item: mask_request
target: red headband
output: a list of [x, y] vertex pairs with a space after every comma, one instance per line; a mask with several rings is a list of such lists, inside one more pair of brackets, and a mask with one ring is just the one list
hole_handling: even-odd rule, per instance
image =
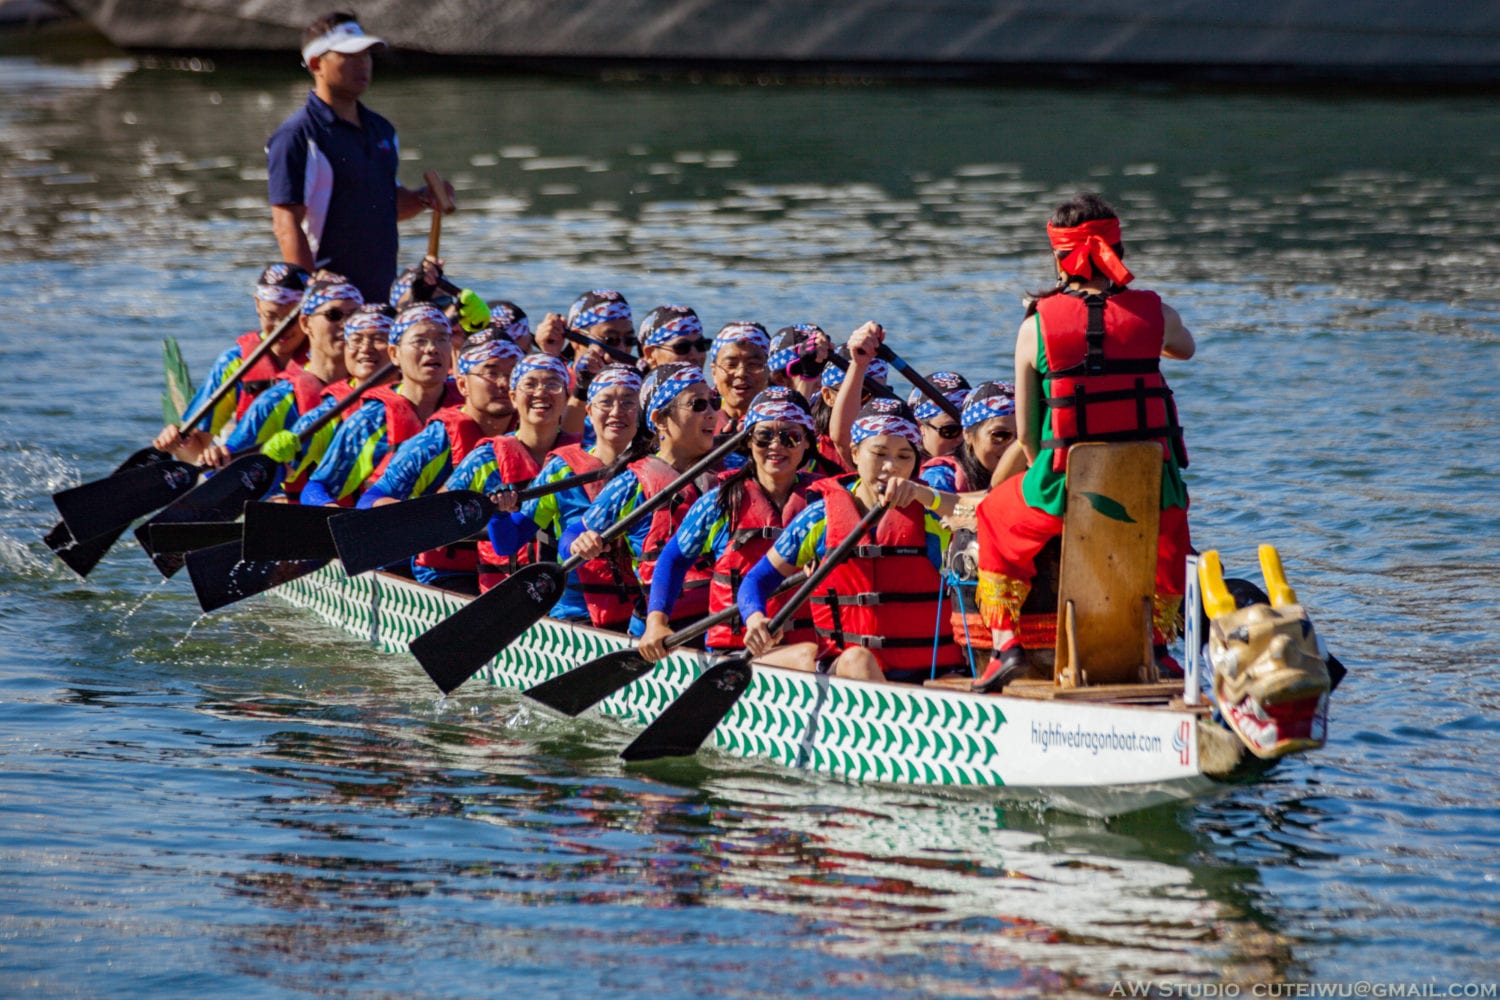
[[1084, 278], [1093, 277], [1095, 265], [1118, 286], [1125, 286], [1133, 279], [1133, 275], [1114, 251], [1112, 245], [1121, 242], [1120, 220], [1112, 218], [1089, 221], [1073, 227], [1062, 228], [1048, 224], [1047, 229], [1053, 250], [1065, 253], [1058, 265], [1069, 275]]

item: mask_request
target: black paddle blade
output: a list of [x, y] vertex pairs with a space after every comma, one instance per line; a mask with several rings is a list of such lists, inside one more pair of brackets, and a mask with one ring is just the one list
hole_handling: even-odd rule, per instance
[[329, 530], [346, 573], [352, 576], [411, 558], [422, 552], [457, 542], [482, 529], [495, 511], [493, 503], [482, 493], [465, 490], [431, 494], [399, 503], [340, 513], [329, 522]]
[[152, 554], [184, 553], [240, 540], [244, 526], [237, 522], [180, 522], [176, 523], [150, 524], [146, 526], [147, 538]]
[[253, 454], [237, 459], [177, 499], [150, 520], [152, 524], [186, 522], [233, 521], [239, 518], [247, 501], [260, 499], [274, 484], [278, 463], [263, 455]]
[[126, 471], [55, 493], [52, 498], [73, 538], [85, 541], [112, 531], [121, 531], [137, 518], [157, 510], [188, 494], [198, 477], [198, 468], [174, 459]]
[[557, 711], [570, 716], [576, 716], [649, 672], [653, 665], [632, 648], [606, 654], [569, 671], [525, 690], [525, 695]]
[[751, 683], [753, 673], [748, 657], [731, 657], [714, 664], [701, 675], [658, 716], [620, 755], [625, 761], [648, 761], [664, 757], [693, 755], [725, 717]]
[[139, 544], [163, 578], [169, 579], [181, 569], [185, 562], [185, 552], [164, 551], [160, 552], [156, 550], [152, 541], [157, 525], [148, 521], [137, 526], [133, 533]]
[[[44, 542], [66, 565], [81, 577], [86, 577], [123, 533], [125, 525], [97, 535], [93, 538], [81, 540], [75, 538], [64, 522], [59, 521], [44, 537]], [[169, 453], [150, 447], [137, 450], [115, 469], [113, 475], [133, 469], [140, 468], [171, 460]]]
[[413, 640], [408, 648], [444, 694], [450, 693], [476, 673], [497, 654], [548, 613], [562, 594], [566, 575], [557, 563], [537, 563], [526, 566]]
[[339, 554], [328, 529], [330, 517], [347, 512], [343, 508], [253, 501], [245, 504], [242, 556], [247, 561], [308, 560], [331, 560]]
[[313, 572], [327, 563], [322, 560], [280, 561], [244, 561], [240, 559], [241, 543], [236, 540], [227, 543], [189, 553], [186, 562], [195, 593], [203, 610], [208, 613]]

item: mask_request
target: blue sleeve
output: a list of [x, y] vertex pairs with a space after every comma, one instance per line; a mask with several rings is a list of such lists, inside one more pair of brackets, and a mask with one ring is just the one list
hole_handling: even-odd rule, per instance
[[736, 598], [742, 621], [749, 621], [751, 615], [757, 613], [764, 614], [769, 597], [785, 579], [767, 557], [762, 557], [742, 580], [741, 585]]
[[821, 499], [810, 504], [797, 514], [773, 544], [773, 551], [790, 565], [802, 567], [822, 557], [826, 532], [826, 507]]
[[710, 550], [710, 542], [714, 535], [714, 529], [723, 519], [719, 507], [719, 487], [713, 487], [693, 504], [683, 518], [674, 536], [681, 553], [689, 558], [690, 562], [712, 555], [718, 556]]
[[585, 530], [584, 523], [580, 519], [567, 527], [558, 541], [559, 553], [571, 553], [572, 544]]
[[520, 513], [498, 513], [490, 518], [488, 525], [489, 539], [497, 554], [504, 556], [512, 555], [535, 538], [538, 528], [535, 522]]
[[320, 482], [309, 480], [305, 485], [299, 496], [300, 503], [312, 506], [324, 506], [332, 503], [336, 500]]
[[[343, 489], [361, 458], [366, 442], [384, 421], [384, 406], [377, 400], [367, 401], [346, 418], [340, 425], [322, 458], [309, 477], [308, 486], [319, 485], [334, 498], [342, 494]], [[369, 462], [378, 462], [381, 456], [378, 444], [375, 453], [369, 458]]]
[[332, 396], [328, 396], [320, 403], [306, 414], [299, 415], [289, 428], [299, 436], [325, 413], [337, 405], [339, 401]]
[[627, 470], [608, 481], [581, 519], [583, 529], [601, 532], [620, 519], [625, 508], [638, 493], [638, 480], [633, 472]]
[[[204, 403], [223, 383], [229, 376], [228, 370], [232, 363], [241, 359], [241, 352], [237, 342], [221, 353], [215, 360], [208, 374], [188, 404], [180, 419], [184, 419]], [[218, 429], [213, 426], [215, 412], [211, 410], [199, 420], [194, 429], [212, 432]], [[236, 396], [232, 392], [225, 402], [232, 402]]]
[[305, 194], [303, 190], [308, 151], [307, 140], [300, 129], [287, 124], [276, 130], [268, 140], [266, 148], [268, 179], [268, 200], [270, 205], [305, 205]]
[[367, 509], [373, 507], [377, 500], [390, 496], [380, 489], [378, 483], [367, 488], [356, 503], [356, 509]]
[[655, 567], [648, 602], [648, 612], [661, 612], [669, 615], [681, 593], [686, 573], [695, 560], [684, 553], [678, 542], [678, 538], [675, 534], [665, 545]]
[[934, 489], [946, 492], [957, 492], [956, 478], [952, 467], [945, 464], [935, 464], [921, 469], [919, 476], [920, 480]]
[[294, 422], [296, 417], [295, 395], [290, 380], [277, 380], [254, 399], [244, 416], [222, 444], [233, 454], [239, 454], [254, 448], [260, 443], [260, 432], [287, 394], [292, 393], [294, 397], [287, 414], [288, 422]]
[[[446, 451], [450, 451], [446, 426], [436, 420], [397, 448], [380, 479], [373, 485], [385, 494], [399, 500], [414, 497], [423, 472], [431, 461]], [[448, 477], [440, 473], [436, 480], [446, 481]]]

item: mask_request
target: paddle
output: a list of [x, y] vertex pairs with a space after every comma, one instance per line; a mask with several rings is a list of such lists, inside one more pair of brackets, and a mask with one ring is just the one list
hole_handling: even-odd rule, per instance
[[[654, 664], [643, 657], [636, 646], [607, 653], [571, 670], [525, 690], [525, 695], [566, 715], [576, 716], [650, 671]], [[666, 649], [674, 649], [702, 636], [715, 626], [732, 623], [739, 616], [738, 607], [730, 606], [670, 635], [662, 641]], [[791, 589], [799, 583], [794, 575], [785, 580], [775, 593]]]
[[641, 359], [620, 348], [580, 333], [570, 330], [565, 330], [564, 338], [572, 343], [589, 347], [598, 347], [615, 360], [635, 368]]
[[441, 234], [441, 224], [442, 216], [455, 210], [455, 205], [448, 196], [445, 182], [437, 170], [424, 172], [423, 179], [433, 200], [432, 216], [428, 240], [427, 255], [435, 261], [438, 257]]
[[204, 612], [209, 612], [236, 602], [315, 571], [325, 565], [328, 560], [278, 561], [244, 561], [240, 558], [241, 542], [236, 540], [189, 553], [185, 560], [195, 593]]
[[[620, 755], [626, 761], [643, 761], [669, 756], [692, 755], [735, 705], [752, 680], [751, 654], [747, 651], [720, 659], [690, 684]], [[854, 530], [829, 553], [769, 622], [772, 634], [781, 631], [813, 591], [858, 545], [888, 508], [882, 503], [872, 507]]]
[[[136, 530], [136, 537], [157, 563], [164, 575], [169, 576], [181, 565], [169, 557], [158, 559], [150, 543], [150, 529], [155, 525], [188, 521], [229, 521], [239, 517], [247, 501], [258, 499], [272, 488], [281, 463], [256, 451], [241, 456], [169, 505]], [[297, 435], [303, 448], [316, 433], [358, 402], [364, 393], [382, 383], [396, 367], [395, 362], [388, 362]]]
[[[64, 522], [59, 521], [43, 539], [50, 549], [71, 569], [85, 579], [129, 525], [123, 525], [82, 541], [75, 539]], [[131, 456], [115, 470], [115, 474], [169, 460], [171, 456], [154, 448], [148, 448], [137, 452]]]
[[[429, 494], [399, 503], [351, 511], [339, 511], [327, 527], [346, 573], [352, 576], [410, 558], [422, 552], [455, 543], [481, 530], [496, 512], [495, 504], [486, 494], [466, 489]], [[520, 503], [616, 475], [622, 462], [546, 484], [515, 490]]]
[[[110, 476], [61, 491], [52, 497], [73, 539], [86, 540], [114, 530], [117, 536], [135, 519], [167, 505], [190, 490], [205, 467], [174, 460], [168, 453], [149, 447], [133, 454]], [[277, 325], [243, 361], [239, 369], [178, 425], [178, 434], [185, 437], [196, 424], [233, 390], [254, 365], [291, 327], [300, 312], [295, 310]]]
[[245, 504], [241, 557], [247, 561], [304, 560], [315, 559], [330, 560], [339, 556], [327, 529], [331, 518], [349, 512], [349, 508], [281, 502], [250, 501]]
[[[567, 575], [587, 560], [575, 555], [563, 563], [529, 563], [497, 585], [410, 642], [410, 650], [445, 695], [454, 690], [551, 610], [562, 593]], [[670, 502], [678, 491], [741, 445], [750, 433], [744, 429], [716, 447], [678, 477], [600, 534], [605, 543], [622, 535], [659, 508]]]
[[151, 526], [147, 532], [154, 553], [184, 553], [225, 543], [240, 540], [243, 528], [240, 522], [188, 522], [157, 524]]
[[938, 389], [885, 344], [881, 344], [877, 349], [877, 357], [888, 362], [905, 376], [911, 384], [936, 405], [956, 421], [963, 422], [960, 408], [955, 405]]

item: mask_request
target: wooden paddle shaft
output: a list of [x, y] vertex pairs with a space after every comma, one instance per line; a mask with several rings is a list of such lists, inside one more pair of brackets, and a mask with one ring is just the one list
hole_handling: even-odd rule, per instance
[[293, 310], [268, 334], [243, 361], [233, 376], [225, 381], [198, 407], [184, 418], [177, 428], [179, 435], [185, 437], [199, 421], [223, 400], [244, 378], [256, 362], [272, 348], [300, 317], [300, 308]]
[[441, 223], [442, 215], [456, 210], [454, 204], [447, 194], [446, 184], [438, 171], [432, 170], [424, 173], [423, 178], [433, 203], [431, 225], [428, 242], [427, 255], [435, 260], [438, 256], [441, 234]]

